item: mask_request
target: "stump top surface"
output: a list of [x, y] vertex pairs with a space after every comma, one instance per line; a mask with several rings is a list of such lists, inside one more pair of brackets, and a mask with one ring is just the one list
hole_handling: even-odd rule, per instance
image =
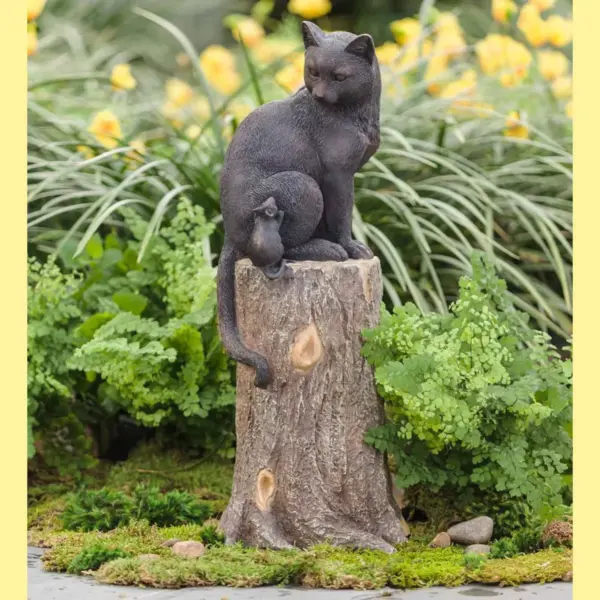
[[[380, 263], [378, 256], [371, 259], [358, 259], [360, 260], [350, 259], [343, 261], [287, 261], [287, 265], [294, 271], [306, 271], [310, 270], [329, 271], [351, 267], [377, 267]], [[236, 264], [236, 268], [253, 269], [257, 269], [248, 258], [240, 259]]]

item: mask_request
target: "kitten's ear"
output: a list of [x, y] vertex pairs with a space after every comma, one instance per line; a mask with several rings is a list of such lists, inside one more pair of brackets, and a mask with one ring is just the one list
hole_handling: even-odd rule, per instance
[[372, 37], [366, 33], [358, 36], [346, 46], [345, 51], [347, 52], [366, 59], [370, 63], [372, 64], [375, 53], [374, 43]]
[[305, 48], [307, 49], [312, 46], [320, 46], [320, 41], [324, 35], [324, 32], [315, 24], [309, 21], [302, 21], [302, 31]]

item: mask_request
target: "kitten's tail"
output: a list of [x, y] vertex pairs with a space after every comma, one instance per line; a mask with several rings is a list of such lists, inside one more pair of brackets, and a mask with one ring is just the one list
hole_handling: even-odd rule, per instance
[[217, 276], [217, 292], [220, 335], [226, 352], [236, 361], [248, 365], [256, 370], [255, 386], [265, 389], [272, 380], [272, 371], [266, 358], [246, 347], [241, 341], [236, 321], [235, 304], [235, 270], [236, 254], [235, 249], [226, 238], [220, 257]]

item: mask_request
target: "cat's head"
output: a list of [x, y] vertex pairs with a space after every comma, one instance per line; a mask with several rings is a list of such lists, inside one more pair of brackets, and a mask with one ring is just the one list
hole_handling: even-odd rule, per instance
[[301, 24], [306, 49], [304, 77], [306, 87], [317, 101], [333, 105], [349, 105], [367, 103], [372, 96], [373, 87], [376, 83], [375, 79], [377, 66], [373, 39], [367, 34], [359, 35], [343, 32], [326, 33], [313, 23], [306, 21]]

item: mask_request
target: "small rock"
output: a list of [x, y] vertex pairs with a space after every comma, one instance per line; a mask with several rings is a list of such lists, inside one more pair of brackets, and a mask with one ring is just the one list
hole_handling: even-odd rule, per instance
[[491, 550], [490, 546], [483, 544], [473, 544], [466, 547], [464, 553], [467, 554], [489, 554]]
[[451, 538], [452, 542], [464, 545], [481, 544], [485, 544], [491, 540], [493, 531], [493, 521], [490, 517], [482, 516], [455, 525], [449, 528], [447, 532]]
[[429, 545], [429, 547], [434, 548], [445, 548], [451, 546], [451, 539], [447, 532], [441, 532], [436, 535]]
[[150, 553], [151, 554], [143, 554], [138, 556], [139, 561], [147, 561], [160, 559], [160, 557], [158, 554], [154, 554]]
[[161, 543], [161, 547], [172, 547], [173, 545], [181, 540], [177, 538], [171, 538]]
[[172, 547], [172, 552], [180, 556], [188, 558], [197, 558], [201, 556], [205, 553], [205, 546], [201, 542], [193, 541], [177, 541]]

